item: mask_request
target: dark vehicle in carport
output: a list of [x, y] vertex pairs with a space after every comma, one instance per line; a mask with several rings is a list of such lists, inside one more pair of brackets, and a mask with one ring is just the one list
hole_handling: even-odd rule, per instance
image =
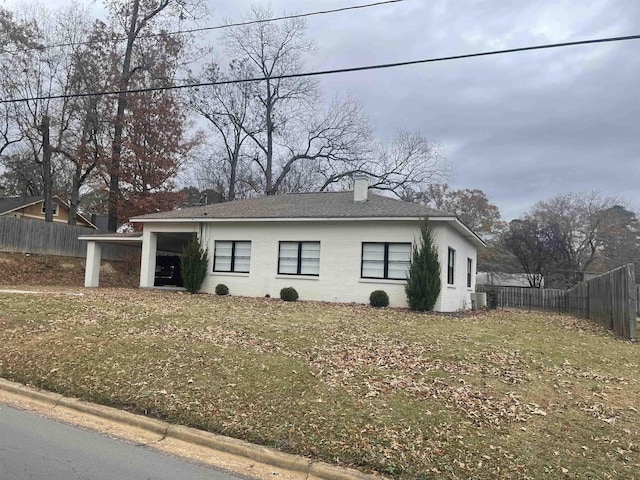
[[180, 257], [176, 255], [177, 256], [158, 256], [156, 260], [155, 279], [154, 286], [174, 286], [183, 287], [183, 280], [181, 274], [181, 270]]

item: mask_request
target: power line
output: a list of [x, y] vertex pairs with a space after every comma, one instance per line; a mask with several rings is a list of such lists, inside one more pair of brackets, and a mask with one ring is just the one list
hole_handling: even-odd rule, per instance
[[111, 95], [123, 93], [144, 93], [157, 91], [174, 90], [241, 83], [258, 82], [269, 80], [276, 80], [326, 75], [374, 70], [446, 61], [522, 52], [584, 45], [636, 40], [640, 39], [640, 35], [629, 35], [631, 36], [611, 37], [531, 46], [458, 55], [382, 64], [310, 72], [306, 72], [268, 77], [259, 77], [242, 79], [195, 83], [161, 87], [153, 87], [125, 90], [118, 90], [55, 95], [36, 97], [27, 97], [5, 100], [0, 100], [0, 104], [42, 100], [49, 100]]
[[[404, 0], [387, 0], [377, 2], [325, 10], [283, 16], [260, 20], [256, 20], [212, 26], [194, 28], [190, 29], [141, 35], [137, 38], [154, 38], [167, 35], [181, 35], [243, 26], [280, 21], [283, 20], [308, 17], [342, 12], [386, 5], [406, 1]], [[127, 40], [127, 36], [115, 36], [105, 40], [95, 40], [79, 42], [74, 42], [45, 45], [26, 46], [15, 50], [3, 50], [2, 53], [16, 53], [21, 51], [38, 50], [42, 51], [48, 49], [70, 47], [110, 42], [114, 41], [118, 42]]]

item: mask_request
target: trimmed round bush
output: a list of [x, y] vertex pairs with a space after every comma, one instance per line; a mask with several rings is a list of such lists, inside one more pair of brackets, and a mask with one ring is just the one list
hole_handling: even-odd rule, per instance
[[299, 298], [298, 293], [293, 287], [285, 287], [281, 289], [280, 294], [280, 298], [284, 301], [293, 302], [297, 300]]
[[383, 307], [387, 307], [389, 304], [389, 298], [387, 293], [383, 290], [376, 290], [371, 293], [369, 298], [371, 306], [376, 308]]
[[217, 284], [215, 288], [215, 293], [220, 296], [228, 295], [229, 293], [229, 289], [227, 285], [223, 284]]

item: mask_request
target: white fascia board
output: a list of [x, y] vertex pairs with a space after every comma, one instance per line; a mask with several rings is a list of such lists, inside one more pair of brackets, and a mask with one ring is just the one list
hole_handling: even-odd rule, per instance
[[85, 236], [80, 236], [77, 238], [81, 241], [95, 241], [104, 242], [119, 243], [123, 242], [128, 243], [142, 243], [142, 236], [136, 237], [118, 237], [110, 236], [90, 235]]
[[[256, 222], [315, 222], [338, 221], [419, 221], [424, 217], [320, 217], [312, 218], [290, 217], [249, 218], [224, 218], [214, 217], [206, 218], [196, 217], [198, 218], [149, 219], [131, 218], [130, 223], [209, 223], [214, 222], [219, 223]], [[456, 217], [446, 217], [451, 220]]]

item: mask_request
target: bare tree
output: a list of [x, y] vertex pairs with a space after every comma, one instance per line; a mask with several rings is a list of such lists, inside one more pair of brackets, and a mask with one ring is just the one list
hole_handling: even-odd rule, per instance
[[557, 268], [557, 262], [561, 260], [564, 248], [563, 241], [557, 227], [541, 225], [535, 220], [530, 219], [512, 221], [502, 235], [500, 241], [500, 245], [514, 256], [524, 272], [531, 287], [540, 288], [548, 275]]
[[[24, 185], [23, 190], [38, 191], [45, 195], [45, 218], [52, 218], [52, 192], [69, 201], [70, 207], [69, 223], [75, 224], [81, 189], [94, 173], [105, 152], [103, 145], [98, 145], [105, 140], [104, 128], [110, 116], [107, 106], [110, 102], [109, 97], [94, 97], [72, 98], [75, 93], [112, 88], [113, 55], [107, 49], [108, 43], [103, 40], [114, 37], [101, 22], [91, 23], [89, 9], [76, 5], [51, 12], [44, 10], [27, 10], [21, 14], [35, 28], [41, 43], [66, 44], [66, 48], [32, 49], [19, 51], [14, 54], [8, 67], [13, 74], [2, 84], [11, 90], [13, 96], [22, 96], [31, 100], [13, 105], [12, 122], [22, 133], [21, 149], [31, 151], [32, 162], [41, 164], [40, 178], [28, 179], [21, 173], [14, 183]], [[51, 100], [34, 100], [33, 96], [45, 96], [49, 94], [71, 95], [67, 98]], [[16, 169], [12, 168], [6, 173], [17, 174]], [[24, 158], [29, 158], [22, 155], [11, 159]], [[25, 166], [25, 173], [33, 171]]]
[[[284, 135], [292, 128], [295, 121], [306, 116], [316, 103], [319, 96], [318, 83], [309, 77], [297, 78], [277, 78], [282, 76], [298, 73], [302, 70], [304, 57], [313, 51], [314, 45], [304, 37], [305, 23], [301, 18], [289, 19], [279, 22], [267, 22], [273, 16], [270, 10], [255, 6], [247, 19], [255, 22], [241, 27], [228, 29], [225, 39], [227, 50], [233, 58], [247, 61], [246, 73], [254, 77], [260, 76], [266, 79], [256, 86], [256, 106], [261, 124], [257, 133], [253, 128], [244, 130], [256, 144], [262, 154], [254, 159], [264, 178], [264, 194], [273, 195], [295, 161], [290, 153], [287, 159], [278, 158], [278, 145], [284, 141]], [[277, 162], [283, 164], [280, 173], [276, 173]]]
[[2, 174], [2, 185], [5, 189], [5, 193], [10, 196], [40, 196], [43, 194], [42, 177], [42, 169], [39, 160], [35, 161], [32, 153], [21, 144], [16, 148], [12, 148], [10, 153], [3, 156], [2, 161], [2, 166], [4, 170]]
[[[244, 145], [253, 136], [260, 134], [260, 123], [256, 121], [255, 114], [252, 104], [256, 93], [255, 84], [248, 82], [242, 82], [200, 88], [190, 93], [190, 105], [193, 110], [208, 121], [215, 134], [210, 144], [216, 153], [206, 164], [199, 167], [201, 174], [208, 176], [207, 172], [216, 172], [210, 177], [215, 179], [212, 186], [222, 193], [227, 201], [234, 200], [242, 184], [248, 185], [252, 176], [250, 163], [254, 157], [250, 156], [251, 150]], [[227, 75], [222, 74], [216, 64], [211, 63], [205, 67], [202, 79], [206, 81], [235, 80], [243, 80], [251, 74], [246, 60], [230, 62]]]
[[[41, 166], [41, 177], [45, 216], [46, 221], [53, 221], [53, 201], [55, 170], [60, 168], [60, 161], [54, 157], [55, 150], [61, 143], [69, 124], [71, 99], [60, 100], [38, 99], [40, 97], [63, 93], [68, 93], [68, 56], [63, 52], [56, 52], [52, 49], [42, 49], [29, 47], [19, 48], [11, 52], [9, 56], [3, 58], [3, 68], [6, 74], [3, 78], [2, 89], [10, 97], [24, 97], [26, 101], [13, 104], [10, 111], [5, 109], [6, 118], [10, 115], [11, 121], [20, 133], [22, 149], [26, 148], [34, 162]], [[61, 39], [59, 24], [59, 18], [39, 9], [26, 9], [21, 12], [21, 24], [29, 27], [33, 43], [55, 43]], [[13, 159], [25, 158], [23, 155]]]
[[[30, 31], [28, 25], [21, 25], [14, 18], [12, 13], [0, 8], [0, 46], [1, 50], [0, 61], [0, 66], [4, 70], [11, 62], [11, 57], [16, 53], [15, 49], [19, 50], [25, 47], [29, 47], [33, 40], [34, 32]], [[15, 114], [15, 104], [4, 103], [0, 105], [0, 158], [5, 163], [8, 159], [3, 157], [6, 151], [23, 140], [23, 135], [13, 121]], [[4, 82], [0, 82], [0, 98], [5, 99], [11, 96], [12, 92], [11, 86]], [[15, 160], [17, 156], [13, 155], [11, 159]]]
[[604, 196], [597, 192], [585, 192], [561, 194], [545, 201], [537, 202], [527, 214], [525, 218], [536, 221], [540, 225], [550, 226], [557, 229], [563, 240], [563, 263], [560, 268], [564, 270], [565, 281], [570, 285], [584, 279], [584, 271], [588, 271], [592, 263], [601, 255], [607, 236], [619, 226], [622, 218], [614, 212], [613, 206], [620, 205], [624, 206], [626, 202], [621, 198], [609, 196]]
[[[337, 97], [324, 109], [318, 104], [304, 116], [300, 125], [296, 129], [293, 125], [287, 132], [286, 157], [274, 186], [277, 191], [294, 166], [298, 176], [306, 170], [308, 179], [307, 190], [326, 190], [332, 185], [350, 177], [353, 173], [363, 172], [369, 163], [373, 139], [368, 119], [360, 103], [349, 96]], [[309, 171], [315, 171], [317, 179], [314, 183]]]
[[247, 69], [243, 72], [248, 79], [265, 78], [256, 82], [254, 100], [249, 105], [254, 111], [250, 128], [242, 128], [259, 150], [253, 161], [260, 176], [264, 179], [263, 193], [270, 196], [279, 192], [322, 190], [348, 185], [353, 174], [366, 172], [372, 180], [372, 188], [388, 191], [402, 198], [411, 191], [448, 177], [448, 169], [440, 146], [427, 140], [418, 133], [399, 131], [390, 141], [378, 142], [374, 140], [370, 123], [360, 104], [350, 96], [337, 97], [327, 105], [323, 105], [317, 81], [310, 77], [280, 78], [303, 71], [304, 61], [314, 50], [314, 44], [305, 38], [305, 23], [299, 18], [276, 22], [268, 22], [272, 15], [268, 9], [254, 7], [248, 17], [253, 23], [236, 28], [230, 28], [226, 34], [225, 43], [230, 56], [246, 63]]
[[413, 200], [416, 192], [433, 183], [447, 180], [451, 172], [444, 156], [442, 146], [437, 143], [431, 142], [418, 132], [410, 132], [398, 130], [390, 141], [382, 141], [375, 143], [373, 149], [360, 147], [361, 155], [349, 161], [335, 163], [331, 160], [327, 160], [327, 166], [322, 165], [325, 177], [322, 189], [326, 188], [333, 183], [340, 182], [356, 173], [366, 173], [372, 181], [369, 187], [388, 192], [404, 200]]

